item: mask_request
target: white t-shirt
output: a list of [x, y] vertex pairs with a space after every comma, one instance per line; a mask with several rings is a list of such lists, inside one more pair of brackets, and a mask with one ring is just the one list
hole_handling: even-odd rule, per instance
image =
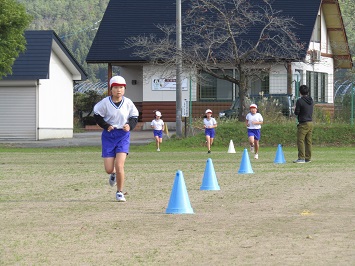
[[212, 126], [217, 124], [216, 120], [214, 120], [216, 119], [212, 117], [208, 120], [207, 118], [204, 118], [203, 123], [204, 121], [204, 125], [207, 127], [205, 128], [209, 128], [209, 126]]
[[162, 119], [156, 120], [155, 118], [153, 121], [152, 119], [151, 126], [155, 127], [154, 128], [154, 130], [163, 130], [164, 123]]
[[262, 126], [258, 124], [256, 125], [253, 124], [253, 121], [258, 122], [263, 122], [263, 118], [261, 114], [259, 113], [251, 114], [253, 113], [248, 113], [246, 116], [246, 120], [248, 120], [248, 122], [249, 126], [246, 128], [251, 129], [260, 129], [261, 127]]
[[129, 98], [123, 97], [121, 102], [119, 106], [116, 106], [112, 100], [112, 96], [107, 96], [99, 102], [94, 106], [94, 113], [101, 116], [104, 120], [115, 128], [122, 129], [124, 125], [128, 123], [128, 119], [133, 117], [138, 119], [139, 113], [136, 107], [133, 102]]

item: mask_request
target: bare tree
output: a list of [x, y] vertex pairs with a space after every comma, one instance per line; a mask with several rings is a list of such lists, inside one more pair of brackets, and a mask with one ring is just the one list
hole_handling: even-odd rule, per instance
[[[196, 72], [200, 82], [202, 77], [199, 73], [206, 73], [216, 78], [229, 81], [237, 85], [241, 106], [239, 110], [239, 120], [244, 120], [245, 107], [245, 99], [247, 95], [249, 80], [264, 72], [268, 72], [272, 65], [282, 62], [286, 64], [292, 61], [299, 61], [300, 52], [304, 50], [303, 44], [299, 43], [293, 29], [299, 24], [292, 18], [283, 16], [281, 11], [273, 9], [272, 2], [265, 0], [190, 0], [184, 3], [188, 7], [182, 17], [183, 31], [183, 43], [182, 54], [184, 71]], [[162, 32], [163, 37], [158, 38], [152, 35], [148, 36], [139, 36], [131, 38], [126, 42], [128, 46], [135, 48], [135, 55], [145, 59], [154, 64], [163, 65], [167, 67], [174, 67], [176, 62], [175, 25], [156, 25]], [[230, 68], [236, 69], [236, 75], [231, 74]]]

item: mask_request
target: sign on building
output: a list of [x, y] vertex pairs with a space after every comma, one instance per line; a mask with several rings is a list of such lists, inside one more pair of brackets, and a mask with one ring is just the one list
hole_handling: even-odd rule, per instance
[[[176, 79], [172, 79], [158, 78], [153, 78], [152, 81], [152, 90], [157, 90], [164, 91], [176, 90]], [[183, 79], [182, 82], [182, 90], [187, 91], [187, 79]]]

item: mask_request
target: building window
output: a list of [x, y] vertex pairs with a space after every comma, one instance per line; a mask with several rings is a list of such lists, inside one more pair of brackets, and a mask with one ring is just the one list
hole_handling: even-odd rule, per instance
[[293, 80], [294, 82], [294, 86], [295, 96], [297, 99], [300, 95], [299, 94], [299, 88], [302, 83], [303, 85], [303, 70], [297, 69], [296, 68]]
[[[226, 80], [218, 79], [212, 76], [205, 72], [201, 72], [201, 76], [199, 84], [199, 93], [200, 97], [199, 97], [201, 101], [215, 100], [222, 101], [229, 101], [234, 99], [233, 87], [233, 83]], [[229, 75], [233, 76], [233, 70], [231, 69], [229, 70], [225, 70], [225, 72]], [[221, 70], [216, 70], [217, 74]]]
[[316, 103], [317, 102], [325, 102], [327, 90], [328, 90], [328, 74], [326, 73], [315, 72], [307, 71], [306, 76], [306, 83], [310, 90], [310, 95]]
[[320, 79], [321, 83], [320, 86], [321, 84], [321, 95], [320, 100], [321, 102], [325, 102], [325, 97], [326, 91], [328, 80], [327, 75], [329, 74], [324, 73], [320, 73], [321, 75]]
[[[215, 78], [207, 73], [201, 71], [201, 76], [199, 84], [199, 97], [200, 101], [207, 101], [211, 100], [226, 101], [234, 100], [238, 95], [239, 89], [237, 85], [225, 80]], [[252, 74], [248, 79], [248, 94], [253, 95], [257, 95], [262, 92], [265, 94], [269, 94], [270, 81], [269, 77], [269, 73], [259, 71]], [[238, 74], [236, 73], [233, 74], [233, 70], [232, 69], [226, 70], [227, 74], [238, 78]]]
[[259, 72], [260, 74], [251, 77], [249, 82], [250, 90], [250, 94], [253, 95], [257, 95], [261, 93], [261, 92], [264, 94], [269, 94], [269, 83], [270, 85], [269, 77], [269, 73], [263, 72]]

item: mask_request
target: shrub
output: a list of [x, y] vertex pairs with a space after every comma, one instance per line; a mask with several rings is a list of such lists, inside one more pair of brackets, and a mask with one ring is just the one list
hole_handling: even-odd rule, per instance
[[90, 90], [83, 93], [78, 92], [74, 94], [74, 120], [76, 119], [78, 120], [76, 124], [84, 127], [86, 125], [95, 125], [94, 119], [92, 116], [93, 109], [96, 103], [98, 102], [105, 97], [105, 95], [101, 95], [97, 93], [97, 92], [93, 90]]

